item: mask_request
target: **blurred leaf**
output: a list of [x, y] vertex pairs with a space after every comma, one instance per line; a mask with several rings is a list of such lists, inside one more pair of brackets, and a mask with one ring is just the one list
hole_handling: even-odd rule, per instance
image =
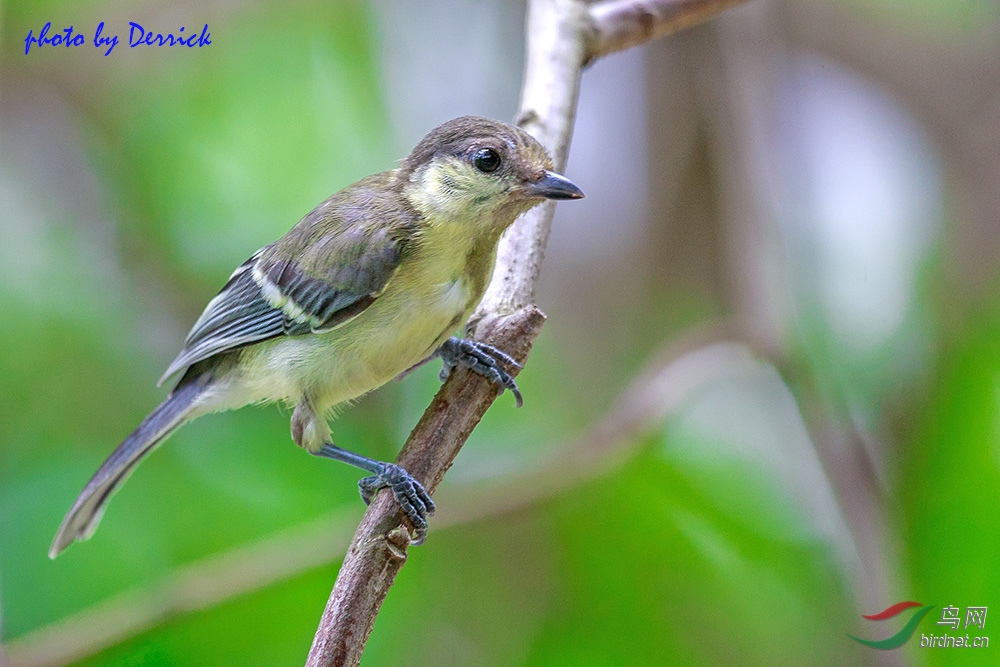
[[840, 633], [851, 613], [829, 544], [781, 540], [732, 519], [731, 512], [721, 510], [715, 497], [724, 489], [702, 486], [696, 479], [648, 454], [608, 479], [593, 483], [556, 503], [557, 530], [562, 544], [554, 571], [558, 574], [544, 629], [535, 644], [528, 665], [702, 664], [841, 665], [859, 653]]
[[[992, 310], [972, 317], [944, 353], [932, 398], [901, 456], [900, 496], [902, 521], [907, 535], [911, 574], [916, 598], [928, 604], [959, 606], [964, 621], [966, 607], [1000, 605], [1000, 534], [996, 529], [996, 515], [1000, 500], [1000, 346], [1000, 312], [994, 297]], [[926, 651], [929, 664], [995, 664], [996, 658], [988, 651], [961, 651], [961, 660], [949, 651]], [[939, 634], [960, 634], [932, 625], [926, 632]], [[970, 628], [959, 633], [991, 635], [988, 625], [981, 634]]]
[[119, 186], [118, 197], [134, 214], [126, 218], [125, 242], [144, 254], [156, 253], [170, 259], [171, 265], [218, 289], [230, 271], [259, 247], [276, 239], [314, 206], [339, 189], [368, 174], [395, 166], [378, 91], [378, 76], [372, 56], [370, 18], [364, 6], [356, 2], [312, 3], [249, 11], [218, 25], [214, 44], [197, 58], [160, 57], [148, 66], [158, 68], [157, 85], [136, 87], [132, 77], [109, 80], [106, 135], [96, 145], [103, 167]]
[[335, 567], [320, 570], [279, 586], [272, 587], [210, 610], [176, 619], [158, 628], [90, 658], [73, 664], [80, 666], [184, 665], [191, 667], [221, 665], [287, 665], [304, 663], [316, 625], [336, 573]]

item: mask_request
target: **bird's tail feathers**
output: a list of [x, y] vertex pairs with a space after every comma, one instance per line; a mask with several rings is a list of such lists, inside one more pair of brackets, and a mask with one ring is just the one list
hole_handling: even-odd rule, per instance
[[131, 473], [139, 462], [175, 430], [186, 421], [195, 404], [195, 400], [203, 393], [211, 379], [206, 374], [186, 382], [184, 378], [167, 399], [151, 412], [135, 430], [121, 443], [101, 466], [84, 488], [62, 522], [49, 551], [50, 558], [54, 558], [74, 541], [88, 539], [96, 529], [111, 496]]

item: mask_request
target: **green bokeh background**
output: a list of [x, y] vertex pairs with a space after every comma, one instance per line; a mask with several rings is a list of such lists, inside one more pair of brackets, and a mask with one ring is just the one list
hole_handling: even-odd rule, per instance
[[[335, 512], [362, 514], [354, 470], [312, 459], [291, 446], [287, 409], [271, 406], [206, 417], [182, 429], [138, 470], [114, 501], [96, 537], [51, 562], [45, 555], [55, 530], [78, 490], [112, 448], [165, 394], [153, 385], [202, 307], [237, 265], [332, 192], [367, 174], [392, 167], [416, 139], [403, 125], [399, 88], [387, 93], [389, 2], [180, 3], [167, 10], [146, 4], [17, 0], [0, 8], [0, 215], [4, 239], [0, 263], [0, 636], [14, 655], [38, 630], [177, 570]], [[1000, 500], [1000, 294], [995, 261], [970, 293], [953, 269], [965, 260], [948, 239], [969, 214], [960, 201], [967, 172], [944, 166], [944, 212], [908, 289], [913, 305], [888, 344], [860, 358], [836, 338], [808, 279], [795, 287], [798, 318], [789, 317], [781, 354], [750, 355], [741, 370], [701, 383], [578, 483], [511, 511], [437, 530], [411, 554], [376, 623], [363, 665], [695, 665], [996, 664], [1000, 647], [968, 652], [922, 650], [911, 644], [889, 656], [856, 645], [844, 633], [881, 638], [898, 628], [859, 619], [904, 598], [942, 606], [1000, 605], [1000, 535], [995, 517]], [[600, 265], [606, 289], [573, 300], [569, 277], [546, 273], [549, 321], [520, 383], [528, 402], [520, 411], [506, 395], [492, 407], [444, 485], [453, 492], [514, 477], [583, 435], [660, 348], [735, 311], [726, 295], [648, 277], [638, 286], [626, 265]], [[326, 565], [192, 613], [169, 615], [151, 628], [70, 665], [289, 665], [302, 663], [340, 562], [333, 553]], [[436, 368], [426, 368], [346, 409], [333, 425], [339, 443], [390, 460], [437, 387]], [[908, 3], [853, 0], [831, 4], [849, 16], [931, 36], [944, 52], [999, 26], [995, 4], [936, 0]], [[90, 33], [100, 19], [124, 38], [129, 19], [165, 30], [209, 22], [214, 43], [206, 49], [147, 49], [41, 48], [24, 55], [24, 36], [49, 20]], [[875, 490], [880, 522], [859, 522], [848, 460], [877, 458], [857, 487]], [[833, 427], [875, 434], [884, 447], [875, 453], [854, 441], [825, 452], [817, 442]], [[442, 36], [417, 23], [414, 41], [431, 53], [443, 38], [478, 44], [476, 34]], [[511, 14], [497, 3], [458, 4], [488, 24]], [[864, 598], [867, 568], [889, 570], [877, 600]], [[489, 57], [518, 72], [524, 44], [517, 42]], [[695, 159], [691, 174], [709, 200], [714, 170]], [[485, 111], [512, 114], [517, 100], [507, 96]], [[882, 531], [873, 552], [860, 525]], [[932, 612], [918, 632], [937, 632]], [[809, 257], [793, 256], [788, 266], [809, 265]]]

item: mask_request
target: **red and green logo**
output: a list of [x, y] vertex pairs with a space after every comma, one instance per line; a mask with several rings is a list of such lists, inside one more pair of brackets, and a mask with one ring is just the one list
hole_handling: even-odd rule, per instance
[[908, 641], [914, 633], [918, 624], [935, 605], [923, 605], [919, 602], [909, 601], [904, 601], [892, 605], [881, 612], [871, 615], [862, 615], [866, 620], [881, 621], [895, 617], [908, 609], [919, 608], [896, 634], [881, 640], [872, 640], [862, 639], [849, 634], [848, 636], [860, 643], [872, 648], [885, 650], [896, 649]]

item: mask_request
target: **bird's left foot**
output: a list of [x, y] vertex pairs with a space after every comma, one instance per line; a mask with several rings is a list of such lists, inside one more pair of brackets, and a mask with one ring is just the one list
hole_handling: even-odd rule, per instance
[[447, 380], [455, 366], [462, 366], [486, 378], [502, 392], [510, 389], [516, 400], [516, 407], [523, 406], [523, 398], [513, 378], [504, 366], [515, 369], [522, 369], [518, 362], [501, 350], [486, 343], [455, 337], [449, 337], [436, 352], [444, 364], [439, 375], [442, 382]]
[[358, 483], [360, 493], [366, 505], [371, 503], [376, 493], [383, 488], [389, 488], [400, 507], [413, 526], [415, 532], [411, 544], [418, 546], [424, 543], [428, 530], [427, 517], [433, 514], [436, 508], [434, 503], [420, 482], [400, 466], [390, 463], [381, 463], [381, 470], [375, 475], [361, 479]]

